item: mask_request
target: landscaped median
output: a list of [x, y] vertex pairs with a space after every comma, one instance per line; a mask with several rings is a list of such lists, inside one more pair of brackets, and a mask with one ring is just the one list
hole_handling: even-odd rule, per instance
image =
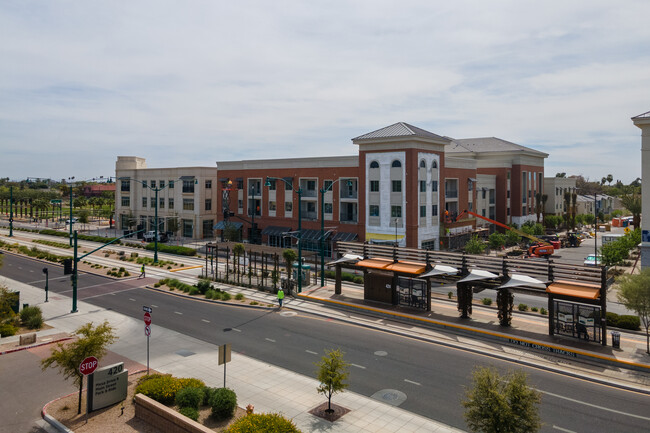
[[159, 280], [154, 286], [155, 289], [170, 292], [174, 292], [174, 294], [182, 294], [194, 298], [228, 303], [236, 305], [264, 307], [272, 307], [275, 305], [262, 303], [254, 300], [249, 300], [241, 293], [236, 294], [234, 297], [228, 292], [222, 290], [214, 286], [210, 280], [204, 279], [200, 279], [196, 284], [192, 285], [184, 283], [177, 279], [168, 278]]

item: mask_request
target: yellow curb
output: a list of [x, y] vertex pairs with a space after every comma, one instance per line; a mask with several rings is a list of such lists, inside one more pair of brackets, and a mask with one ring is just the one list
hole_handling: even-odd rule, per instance
[[392, 312], [365, 306], [327, 299], [309, 296], [302, 294], [298, 294], [297, 296], [309, 299], [318, 300], [331, 303], [360, 309], [402, 318], [424, 322], [446, 327], [455, 328], [460, 330], [488, 335], [495, 337], [502, 338], [554, 349], [577, 354], [587, 357], [599, 358], [604, 360], [642, 368], [646, 369], [650, 369], [650, 365], [638, 363], [630, 361], [622, 360], [612, 357], [582, 351], [526, 339], [522, 338], [464, 326], [446, 322], [442, 322], [411, 315]]
[[195, 266], [191, 266], [180, 268], [172, 269], [168, 271], [170, 272], [174, 272], [186, 270], [191, 269], [200, 268], [204, 267], [202, 265], [199, 265]]

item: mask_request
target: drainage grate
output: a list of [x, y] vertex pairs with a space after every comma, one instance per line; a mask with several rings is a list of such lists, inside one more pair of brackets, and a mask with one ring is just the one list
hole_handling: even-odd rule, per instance
[[188, 350], [182, 349], [175, 352], [177, 354], [184, 357], [188, 357], [193, 355], [196, 353]]
[[377, 392], [372, 395], [371, 398], [381, 401], [394, 406], [400, 406], [407, 398], [406, 394], [398, 390], [390, 389], [385, 389]]

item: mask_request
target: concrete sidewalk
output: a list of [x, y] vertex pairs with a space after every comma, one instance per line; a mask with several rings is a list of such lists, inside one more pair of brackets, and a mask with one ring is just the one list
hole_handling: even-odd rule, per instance
[[[235, 391], [241, 406], [252, 404], [257, 412], [279, 412], [292, 419], [303, 432], [458, 432], [459, 430], [401, 409], [352, 392], [345, 392], [336, 396], [335, 403], [351, 410], [333, 424], [312, 415], [308, 412], [326, 400], [316, 392], [317, 380], [233, 352], [227, 368], [227, 386]], [[87, 322], [100, 323], [106, 319], [115, 327], [119, 340], [110, 347], [111, 351], [141, 364], [146, 364], [146, 339], [141, 321], [82, 302], [78, 303], [78, 313], [70, 313], [70, 298], [51, 293], [49, 303], [43, 303], [43, 290], [12, 280], [5, 280], [10, 287], [21, 292], [21, 303], [37, 305], [42, 309], [45, 321], [54, 328], [38, 333], [39, 337], [71, 332]], [[210, 386], [223, 386], [223, 370], [216, 367], [218, 346], [207, 343], [171, 330], [156, 326], [153, 330], [150, 347], [150, 367], [160, 372], [185, 377], [197, 377]], [[18, 337], [2, 338], [2, 344]]]

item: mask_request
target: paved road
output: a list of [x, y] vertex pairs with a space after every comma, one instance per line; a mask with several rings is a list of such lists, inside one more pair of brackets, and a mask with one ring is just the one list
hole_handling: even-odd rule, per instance
[[[219, 306], [214, 304], [187, 300], [140, 288], [144, 280], [121, 281], [117, 282], [103, 277], [85, 274], [79, 278], [79, 299], [140, 319], [142, 315], [142, 304], [154, 307], [152, 344], [155, 344], [155, 325], [162, 326], [217, 345], [232, 341], [235, 351], [313, 377], [315, 369], [314, 362], [318, 361], [324, 349], [339, 347], [346, 353], [346, 358], [351, 364], [350, 390], [369, 396], [384, 390], [395, 390], [405, 394], [406, 399], [399, 407], [465, 429], [460, 402], [472, 370], [477, 365], [492, 365], [504, 371], [516, 366], [479, 355], [304, 314]], [[646, 431], [650, 417], [647, 412], [650, 397], [599, 385], [531, 368], [525, 368], [533, 385], [544, 393], [541, 413], [546, 425], [543, 431], [576, 431]], [[43, 288], [41, 263], [7, 254], [0, 274]], [[67, 277], [54, 277], [63, 273], [59, 267], [52, 267], [50, 286], [52, 291], [69, 294], [70, 286]], [[394, 398], [398, 393], [383, 394]]]

